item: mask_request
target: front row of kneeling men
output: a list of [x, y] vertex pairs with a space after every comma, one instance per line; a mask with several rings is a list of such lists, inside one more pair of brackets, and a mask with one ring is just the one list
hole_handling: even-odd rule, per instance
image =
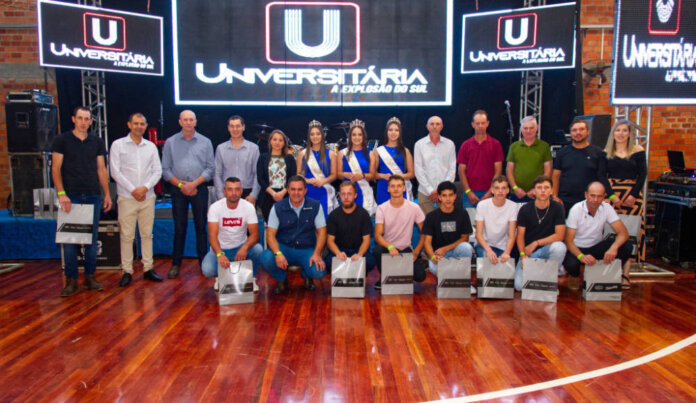
[[[368, 272], [376, 266], [381, 271], [381, 254], [412, 253], [414, 261], [414, 281], [424, 281], [427, 267], [436, 276], [439, 259], [453, 257], [471, 257], [474, 251], [468, 239], [472, 229], [468, 213], [456, 203], [456, 187], [451, 181], [441, 182], [437, 188], [439, 199], [438, 208], [425, 216], [418, 205], [404, 198], [405, 179], [394, 174], [388, 181], [389, 200], [378, 207], [375, 220], [373, 252], [369, 252], [373, 227], [367, 210], [355, 203], [357, 192], [354, 183], [346, 181], [340, 187], [341, 208], [334, 209], [325, 220], [321, 203], [305, 196], [307, 190], [304, 177], [296, 176], [289, 179], [287, 198], [275, 203], [269, 215], [266, 238], [268, 248], [264, 251], [259, 244], [258, 220], [253, 205], [242, 198], [242, 186], [238, 178], [227, 178], [224, 187], [224, 198], [211, 205], [208, 214], [210, 250], [203, 261], [202, 270], [205, 276], [217, 276], [217, 265], [228, 269], [231, 260], [252, 260], [255, 276], [260, 265], [277, 281], [273, 292], [280, 295], [288, 289], [287, 270], [289, 265], [300, 266], [306, 289], [315, 289], [314, 280], [325, 277], [334, 256], [342, 260], [365, 258]], [[560, 276], [566, 271], [570, 274], [569, 287], [577, 290], [581, 264], [593, 265], [599, 260], [609, 263], [618, 257], [627, 266], [632, 249], [626, 229], [611, 206], [604, 202], [605, 190], [600, 182], [591, 182], [585, 193], [586, 199], [573, 206], [566, 222], [563, 205], [551, 200], [553, 184], [548, 176], [540, 176], [533, 182], [537, 198], [521, 207], [506, 198], [510, 189], [505, 175], [494, 177], [491, 189], [493, 197], [483, 201], [476, 208], [475, 228], [477, 256], [489, 258], [492, 263], [505, 262], [517, 251], [519, 257], [515, 274], [515, 289], [519, 291], [522, 285], [522, 274], [526, 257], [556, 260]], [[617, 235], [614, 239], [603, 239], [604, 224], [609, 223]], [[415, 249], [411, 242], [415, 223], [421, 235]], [[374, 288], [382, 287], [378, 280]], [[322, 257], [326, 245], [328, 253]]]

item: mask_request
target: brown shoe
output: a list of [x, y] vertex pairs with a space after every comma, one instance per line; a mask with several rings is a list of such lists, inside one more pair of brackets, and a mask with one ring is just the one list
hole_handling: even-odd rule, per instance
[[580, 279], [581, 278], [577, 277], [570, 276], [568, 279], [568, 288], [571, 290], [575, 291], [579, 290], [580, 286]]
[[288, 288], [288, 283], [287, 279], [284, 281], [279, 281], [273, 291], [276, 295], [282, 294], [286, 292]]
[[93, 274], [89, 275], [85, 275], [85, 279], [84, 284], [86, 289], [91, 290], [99, 291], [103, 290], [103, 286], [99, 283], [95, 279]]
[[60, 295], [62, 297], [67, 297], [72, 295], [78, 292], [78, 283], [77, 279], [66, 277], [66, 280], [65, 287], [61, 290]]
[[178, 277], [179, 275], [180, 270], [180, 266], [176, 265], [172, 265], [172, 266], [168, 273], [168, 278], [170, 279], [174, 279]]

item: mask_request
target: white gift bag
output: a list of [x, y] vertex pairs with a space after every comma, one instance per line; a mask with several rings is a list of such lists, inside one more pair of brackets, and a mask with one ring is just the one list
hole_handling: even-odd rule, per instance
[[253, 282], [254, 280], [252, 260], [245, 260], [243, 261], [232, 261], [228, 270], [218, 265], [218, 277], [219, 293], [218, 295], [219, 305], [254, 303]]
[[611, 264], [607, 265], [600, 261], [592, 266], [585, 265], [584, 275], [583, 298], [586, 300], [621, 301], [621, 261], [617, 258]]
[[443, 258], [439, 260], [437, 267], [437, 298], [444, 298], [471, 299], [471, 257], [464, 257], [462, 258]]
[[533, 300], [551, 302], [556, 302], [558, 294], [558, 262], [554, 260], [531, 258], [527, 258], [523, 260], [524, 264], [522, 272], [523, 276], [523, 285], [521, 293], [521, 299]]
[[63, 244], [79, 244], [88, 245], [92, 243], [92, 237], [94, 222], [94, 205], [90, 204], [72, 204], [70, 213], [66, 213], [63, 209], [59, 210], [57, 218], [56, 243]]
[[392, 256], [388, 254], [382, 254], [381, 291], [382, 295], [397, 294], [405, 294], [409, 295], [413, 294], [413, 253], [404, 253], [396, 256]]
[[490, 260], [486, 257], [482, 258], [477, 258], [477, 275], [479, 287], [478, 292], [478, 298], [514, 299], [514, 283], [515, 263], [514, 259], [509, 259], [504, 263], [492, 264]]
[[331, 294], [332, 298], [365, 298], [366, 262], [364, 257], [354, 261], [350, 259], [343, 261], [335, 256], [332, 260], [332, 283]]

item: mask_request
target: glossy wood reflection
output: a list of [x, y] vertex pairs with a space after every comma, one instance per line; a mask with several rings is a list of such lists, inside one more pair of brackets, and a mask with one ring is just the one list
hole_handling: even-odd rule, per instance
[[[62, 281], [57, 263], [30, 263], [18, 271], [0, 276], [0, 401], [75, 401], [79, 400], [164, 401], [422, 401], [470, 395], [538, 383], [610, 366], [648, 354], [696, 333], [696, 281], [689, 271], [668, 282], [637, 282], [621, 302], [586, 302], [562, 285], [558, 304], [519, 300], [437, 300], [433, 278], [418, 286], [414, 296], [381, 296], [370, 286], [365, 300], [331, 299], [329, 279], [323, 280], [314, 293], [301, 288], [299, 274], [291, 275], [291, 292], [279, 297], [271, 294], [273, 280], [262, 273], [259, 278], [261, 289], [255, 304], [218, 307], [211, 279], [202, 278], [194, 262], [185, 263], [180, 279], [146, 284], [137, 270], [132, 284], [124, 289], [117, 286], [121, 274], [114, 271], [96, 273], [106, 290], [102, 292], [84, 291], [66, 300], [58, 297]], [[696, 400], [696, 347], [691, 347], [640, 367], [594, 379], [516, 397], [520, 399], [578, 401]], [[165, 274], [169, 264], [162, 259], [155, 268]], [[373, 284], [377, 273], [371, 273], [367, 284]]]

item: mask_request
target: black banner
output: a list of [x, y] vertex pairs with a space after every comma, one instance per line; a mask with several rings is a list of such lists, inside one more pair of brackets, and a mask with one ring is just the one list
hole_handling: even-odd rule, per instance
[[546, 6], [463, 15], [461, 66], [461, 74], [489, 72], [574, 68], [576, 43], [575, 16], [576, 4], [574, 2]]
[[162, 21], [161, 17], [45, 0], [38, 0], [38, 28], [40, 65], [44, 66], [106, 71], [163, 76], [162, 29]]
[[226, 0], [172, 0], [175, 104], [220, 105], [310, 105], [320, 106], [451, 105], [453, 0], [428, 0], [287, 1], [257, 0], [231, 2]]
[[355, 287], [363, 287], [365, 286], [364, 279], [362, 278], [352, 279], [354, 278], [336, 278], [333, 282], [333, 287], [346, 287], [350, 288]]
[[614, 37], [614, 60], [612, 72], [611, 101], [615, 105], [673, 105], [696, 104], [696, 23], [696, 2], [681, 0], [620, 0], [616, 2]]

